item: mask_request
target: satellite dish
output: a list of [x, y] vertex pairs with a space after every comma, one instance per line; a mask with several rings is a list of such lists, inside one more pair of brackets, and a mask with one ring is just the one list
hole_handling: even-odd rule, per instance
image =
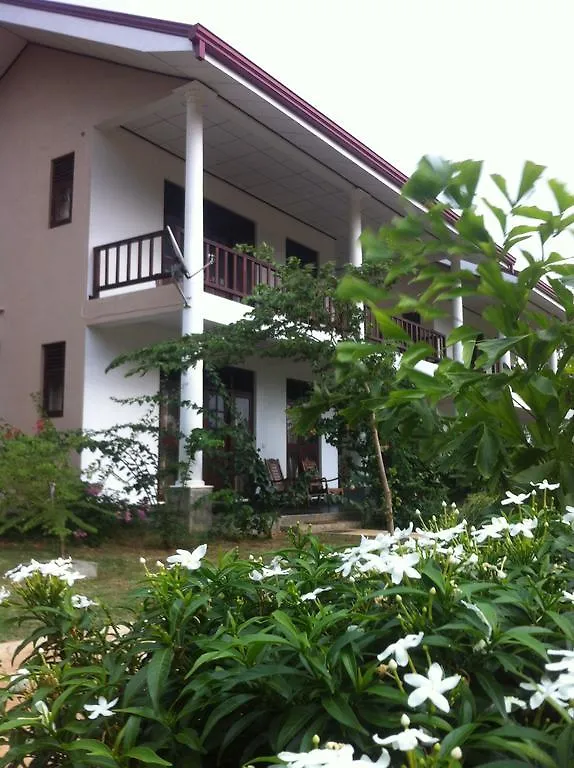
[[178, 265], [179, 269], [184, 276], [188, 279], [191, 277], [184, 260], [183, 254], [177, 241], [169, 224], [166, 228], [173, 248], [173, 255]]

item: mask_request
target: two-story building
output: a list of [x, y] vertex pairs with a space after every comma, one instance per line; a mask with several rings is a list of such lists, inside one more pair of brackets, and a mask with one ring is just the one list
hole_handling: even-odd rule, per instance
[[[119, 405], [115, 399], [158, 392], [160, 372], [128, 379], [121, 368], [106, 374], [106, 367], [119, 353], [238, 319], [248, 309], [240, 302], [258, 282], [273, 279], [267, 263], [233, 249], [239, 243], [271, 245], [278, 261], [294, 254], [305, 263], [361, 263], [360, 233], [364, 227], [376, 228], [404, 209], [398, 191], [406, 179], [401, 172], [205, 28], [40, 0], [0, 0], [0, 416], [20, 428], [31, 429], [37, 414], [29, 394], [39, 392], [45, 412], [62, 428], [100, 429], [138, 418], [138, 406]], [[253, 429], [263, 457], [277, 457], [286, 468], [291, 452], [285, 408], [311, 374], [300, 362], [266, 361], [255, 355], [229, 377], [237, 404]], [[445, 353], [445, 334], [473, 311], [472, 303], [453, 302], [452, 317], [424, 327], [413, 317], [401, 319], [413, 337], [428, 339], [440, 355]], [[201, 363], [182, 376], [182, 399], [206, 403]], [[322, 441], [315, 446], [323, 475], [337, 476], [337, 450]], [[169, 225], [180, 243], [186, 266], [174, 280], [174, 256], [165, 228]], [[201, 425], [202, 416], [193, 409], [183, 409], [179, 421], [184, 432]], [[200, 459], [195, 464], [190, 484], [202, 487], [203, 472]], [[541, 306], [552, 302], [540, 293]]]

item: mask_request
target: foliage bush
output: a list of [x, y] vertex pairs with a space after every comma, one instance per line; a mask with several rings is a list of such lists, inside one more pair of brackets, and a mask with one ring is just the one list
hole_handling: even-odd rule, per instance
[[[0, 594], [20, 622], [36, 621], [27, 643], [34, 642], [22, 669], [2, 693], [0, 734], [9, 748], [0, 765], [15, 765], [26, 756], [36, 765], [85, 766], [180, 765], [225, 768], [281, 753], [289, 765], [367, 765], [370, 757], [383, 765], [436, 766], [541, 766], [569, 768], [574, 750], [574, 509], [558, 510], [546, 483], [533, 495], [508, 496], [499, 515], [478, 528], [470, 527], [451, 506], [427, 528], [397, 530], [393, 536], [382, 534], [341, 552], [322, 545], [317, 539], [295, 533], [292, 546], [267, 563], [241, 559], [232, 551], [213, 564], [205, 556], [205, 544], [192, 552], [180, 550], [163, 564], [148, 569], [133, 604], [134, 619], [124, 627], [116, 627], [103, 606], [93, 605], [75, 591], [75, 576], [66, 561], [18, 567]], [[348, 742], [369, 757], [353, 764], [348, 747], [300, 759], [285, 753], [314, 749], [317, 734], [323, 742]]]
[[97, 515], [97, 504], [81, 478], [79, 470], [72, 462], [73, 453], [81, 447], [81, 437], [74, 433], [59, 433], [49, 419], [38, 418], [34, 434], [27, 434], [6, 424], [0, 426], [0, 533], [15, 531], [19, 534], [33, 533], [56, 537], [62, 554], [67, 540], [75, 530], [95, 534], [96, 530], [92, 517]]

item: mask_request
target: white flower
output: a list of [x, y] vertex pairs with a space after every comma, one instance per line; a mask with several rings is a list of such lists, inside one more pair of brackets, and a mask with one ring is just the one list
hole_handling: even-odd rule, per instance
[[409, 673], [404, 676], [404, 682], [415, 689], [409, 695], [407, 702], [410, 707], [416, 707], [428, 699], [439, 709], [444, 712], [450, 712], [450, 706], [447, 700], [443, 694], [447, 691], [452, 690], [459, 683], [461, 676], [457, 674], [443, 679], [444, 672], [442, 668], [438, 663], [434, 663], [429, 667], [427, 677], [420, 674], [413, 673]]
[[418, 647], [422, 641], [424, 634], [422, 631], [417, 634], [408, 634], [405, 638], [397, 640], [396, 642], [391, 644], [381, 653], [376, 657], [380, 661], [384, 661], [388, 656], [393, 655], [398, 665], [404, 668], [408, 663], [408, 649]]
[[526, 518], [521, 522], [510, 524], [509, 529], [510, 536], [513, 537], [521, 533], [527, 538], [533, 539], [533, 535], [532, 531], [537, 527], [538, 523], [537, 518]]
[[11, 675], [9, 680], [11, 691], [11, 693], [22, 693], [28, 690], [29, 684], [29, 680], [28, 680], [30, 673], [28, 669], [24, 668], [19, 668], [15, 673]]
[[563, 597], [562, 600], [567, 601], [574, 602], [574, 593], [569, 592], [565, 590], [564, 589], [562, 593]]
[[524, 493], [514, 494], [509, 491], [506, 491], [506, 498], [501, 501], [501, 505], [505, 505], [514, 504], [520, 505], [524, 503], [531, 495], [531, 493]]
[[96, 602], [91, 600], [87, 597], [83, 595], [78, 594], [74, 594], [71, 598], [71, 602], [73, 607], [79, 609], [86, 609], [92, 606], [96, 606], [99, 604]]
[[101, 716], [106, 717], [111, 716], [115, 713], [111, 709], [118, 703], [118, 697], [108, 702], [105, 697], [99, 696], [96, 704], [88, 704], [83, 707], [86, 711], [90, 713], [88, 716], [91, 720], [95, 719]]
[[361, 768], [361, 766], [371, 766], [375, 765], [379, 768], [387, 768], [390, 764], [390, 757], [388, 751], [384, 749], [378, 761], [374, 762], [368, 757], [364, 755], [358, 760], [353, 759], [354, 750], [352, 745], [329, 742], [324, 749], [314, 749], [307, 753], [280, 752], [277, 757], [287, 764], [288, 768], [322, 768], [335, 765], [339, 768]]
[[366, 561], [360, 568], [361, 571], [376, 571], [390, 574], [392, 583], [396, 585], [401, 583], [405, 575], [410, 578], [421, 579], [421, 574], [412, 567], [420, 561], [420, 554], [415, 552], [403, 555], [395, 554], [389, 554], [381, 556], [369, 555], [366, 557]]
[[10, 596], [10, 592], [6, 589], [7, 588], [3, 586], [1, 587], [0, 588], [0, 604]]
[[474, 537], [477, 543], [483, 543], [486, 539], [491, 538], [500, 539], [503, 531], [508, 529], [509, 525], [507, 520], [503, 517], [493, 517], [490, 524], [483, 525], [480, 529], [472, 531], [471, 535]]
[[561, 521], [565, 524], [574, 527], [574, 506], [565, 506], [567, 512], [562, 516]]
[[300, 601], [305, 601], [316, 600], [318, 595], [323, 592], [328, 591], [332, 588], [328, 587], [322, 588], [319, 587], [311, 592], [301, 595]]
[[178, 564], [189, 570], [197, 570], [201, 565], [201, 561], [207, 551], [207, 544], [203, 544], [195, 548], [192, 552], [182, 549], [177, 549], [175, 555], [172, 555], [166, 558], [167, 562], [172, 566]]
[[255, 570], [251, 571], [249, 575], [250, 579], [254, 581], [259, 582], [269, 577], [289, 574], [292, 570], [282, 568], [279, 558], [274, 558], [268, 567], [263, 567], [261, 571]]
[[552, 491], [557, 489], [560, 487], [560, 483], [550, 484], [546, 478], [542, 482], [536, 483], [531, 481], [530, 484], [531, 486], [540, 490], [547, 490]]
[[34, 706], [39, 713], [40, 721], [45, 728], [51, 731], [55, 732], [55, 727], [52, 721], [52, 716], [45, 702], [40, 700], [41, 701], [36, 702]]
[[520, 687], [525, 690], [534, 692], [529, 701], [529, 705], [531, 709], [538, 709], [545, 700], [551, 699], [564, 707], [568, 702], [564, 700], [561, 694], [561, 690], [562, 686], [556, 681], [552, 681], [547, 677], [543, 677], [539, 683], [529, 683], [521, 682]]
[[481, 609], [476, 605], [461, 599], [461, 604], [469, 610], [475, 613], [485, 625], [487, 628], [487, 639], [490, 640], [491, 638], [493, 629], [492, 626]]
[[561, 656], [562, 658], [560, 661], [548, 663], [544, 667], [550, 671], [566, 671], [574, 675], [574, 651], [569, 650], [549, 649], [548, 654], [552, 656]]
[[522, 699], [512, 696], [504, 696], [504, 704], [506, 713], [511, 713], [513, 708], [520, 709], [527, 709], [527, 704]]
[[373, 737], [374, 742], [379, 745], [383, 746], [387, 745], [394, 749], [407, 752], [416, 749], [419, 743], [425, 746], [435, 744], [439, 739], [430, 736], [421, 729], [413, 729], [407, 728], [400, 733], [381, 739], [376, 733]]

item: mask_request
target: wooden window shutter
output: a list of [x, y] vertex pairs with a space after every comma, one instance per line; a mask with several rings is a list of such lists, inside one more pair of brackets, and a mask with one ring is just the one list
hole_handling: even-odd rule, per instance
[[72, 209], [75, 153], [71, 153], [52, 160], [51, 179], [50, 210], [50, 226], [51, 228], [72, 222]]
[[66, 348], [66, 342], [57, 342], [43, 345], [43, 376], [42, 405], [45, 415], [49, 417], [59, 417], [63, 416], [64, 406], [65, 368]]

